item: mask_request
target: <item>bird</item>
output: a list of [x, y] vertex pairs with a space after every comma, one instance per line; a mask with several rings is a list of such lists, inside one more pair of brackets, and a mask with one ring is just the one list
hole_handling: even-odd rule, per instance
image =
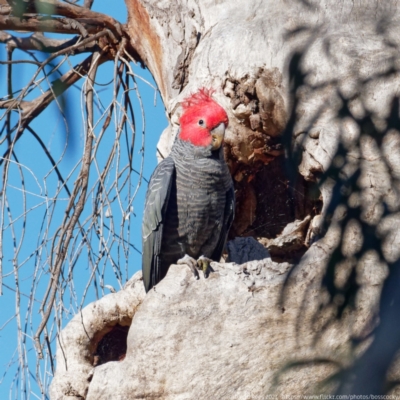
[[146, 195], [142, 229], [142, 274], [146, 293], [164, 278], [171, 264], [187, 265], [192, 271], [196, 279], [199, 279], [198, 270], [203, 270], [204, 276], [208, 278], [211, 261], [220, 261], [234, 216], [235, 204], [235, 193], [232, 179], [224, 157], [223, 144], [228, 121], [227, 111], [212, 98], [214, 91], [202, 88], [183, 99], [180, 127], [169, 156], [162, 160], [155, 169], [150, 179]]

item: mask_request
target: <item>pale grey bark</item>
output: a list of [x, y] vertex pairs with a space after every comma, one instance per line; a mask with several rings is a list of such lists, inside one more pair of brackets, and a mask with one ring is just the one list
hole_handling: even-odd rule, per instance
[[[330, 250], [329, 237], [313, 245], [290, 280], [285, 290], [287, 294], [281, 303], [283, 284], [291, 265], [285, 263], [273, 263], [270, 258], [239, 265], [233, 263], [213, 264], [215, 271], [208, 279], [195, 280], [189, 269], [181, 266], [171, 266], [166, 278], [143, 299], [143, 286], [139, 272], [133, 279], [131, 285], [118, 294], [111, 294], [100, 301], [91, 305], [63, 331], [63, 342], [70, 336], [63, 349], [71, 364], [68, 372], [63, 368], [59, 369], [51, 391], [51, 399], [78, 399], [77, 386], [81, 390], [79, 395], [88, 399], [189, 399], [208, 398], [231, 399], [262, 399], [268, 394], [293, 396], [299, 394], [330, 393], [335, 385], [324, 381], [344, 366], [350, 365], [354, 356], [365, 349], [365, 343], [353, 349], [349, 339], [371, 327], [371, 310], [375, 310], [382, 282], [386, 275], [384, 268], [377, 272], [373, 255], [364, 261], [361, 276], [363, 288], [358, 298], [355, 311], [346, 315], [343, 321], [331, 324], [324, 332], [320, 330], [334, 311], [332, 307], [316, 317], [320, 302], [321, 263], [327, 260]], [[92, 368], [89, 360], [87, 339], [79, 325], [93, 329], [92, 322], [98, 320], [96, 306], [104, 310], [106, 306], [111, 315], [120, 306], [126, 308], [127, 301], [131, 301], [133, 318], [128, 338], [128, 350], [124, 360], [111, 362]], [[399, 371], [395, 368], [391, 375], [398, 378]], [[82, 364], [73, 364], [78, 358]], [[106, 314], [101, 313], [102, 318], [107, 318]], [[85, 370], [79, 369], [86, 364]]]
[[[255, 204], [258, 198], [251, 179], [282, 153], [282, 148], [271, 146], [290, 120], [293, 101], [288, 63], [294, 51], [303, 52], [298, 64], [309, 74], [298, 97], [295, 119], [290, 133], [294, 148], [300, 149], [302, 157], [297, 169], [306, 181], [315, 181], [330, 167], [340, 142], [347, 150], [344, 174], [350, 175], [361, 164], [361, 175], [357, 182], [361, 193], [349, 199], [350, 207], [362, 207], [362, 223], [377, 224], [382, 232], [390, 232], [384, 242], [383, 254], [389, 263], [399, 257], [398, 190], [391, 178], [400, 179], [400, 135], [396, 129], [387, 134], [380, 150], [372, 139], [364, 136], [353, 119], [337, 117], [345, 96], [352, 115], [361, 118], [371, 113], [375, 124], [384, 130], [393, 97], [399, 92], [400, 2], [371, 0], [362, 2], [325, 0], [305, 3], [300, 1], [235, 1], [231, 0], [185, 1], [127, 0], [132, 43], [153, 74], [160, 89], [171, 123], [161, 137], [158, 148], [163, 157], [167, 155], [178, 127], [179, 101], [202, 86], [215, 88], [215, 98], [226, 108], [230, 118], [229, 132], [226, 141], [231, 172], [242, 193], [254, 193], [241, 200], [245, 204]], [[269, 258], [244, 264], [218, 264], [208, 280], [195, 281], [185, 269], [173, 265], [165, 279], [146, 296], [134, 315], [128, 338], [127, 356], [123, 361], [106, 363], [94, 369], [92, 382], [86, 384], [88, 399], [124, 399], [137, 398], [188, 399], [207, 398], [230, 399], [262, 399], [269, 393], [292, 395], [333, 392], [335, 385], [324, 383], [328, 377], [348, 365], [369, 345], [370, 340], [352, 348], [351, 337], [365, 338], [376, 324], [376, 316], [382, 284], [389, 270], [372, 250], [356, 262], [359, 289], [354, 309], [321, 330], [335, 312], [335, 305], [328, 306], [327, 294], [320, 285], [330, 255], [343, 237], [342, 252], [350, 259], [360, 249], [363, 240], [359, 221], [351, 221], [342, 232], [338, 222], [343, 216], [343, 209], [338, 208], [327, 232], [323, 232], [322, 222], [332, 195], [333, 181], [328, 179], [321, 187], [322, 211], [293, 219], [278, 236], [259, 241], [280, 256], [294, 243], [309, 246], [283, 292], [283, 283], [291, 266], [284, 262], [274, 262]], [[257, 219], [255, 211], [239, 214], [241, 233]], [[67, 395], [58, 388], [64, 372], [58, 370], [51, 397], [58, 400]], [[347, 281], [349, 270], [345, 263], [335, 272], [338, 285]], [[383, 201], [393, 213], [379, 222], [383, 212]], [[399, 378], [398, 371], [393, 367], [391, 379]]]

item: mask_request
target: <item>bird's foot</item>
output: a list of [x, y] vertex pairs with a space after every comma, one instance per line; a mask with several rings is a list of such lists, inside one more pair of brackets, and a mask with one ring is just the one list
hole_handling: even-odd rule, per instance
[[197, 261], [193, 258], [186, 254], [185, 256], [177, 261], [177, 264], [182, 265], [187, 265], [190, 269], [194, 275], [195, 279], [199, 279], [199, 276], [198, 269], [203, 271], [204, 275], [205, 279], [206, 278], [208, 277], [210, 272], [214, 272], [213, 271], [211, 267], [210, 264], [213, 260], [202, 255]]
[[193, 274], [195, 278], [195, 279], [199, 279], [199, 274], [197, 270], [197, 268], [198, 262], [193, 258], [186, 254], [183, 258], [179, 259], [177, 262], [178, 265], [186, 265], [189, 267]]
[[212, 272], [212, 270], [210, 264], [213, 260], [202, 255], [197, 261], [197, 267], [203, 271], [205, 279], [206, 278], [207, 278], [210, 272]]

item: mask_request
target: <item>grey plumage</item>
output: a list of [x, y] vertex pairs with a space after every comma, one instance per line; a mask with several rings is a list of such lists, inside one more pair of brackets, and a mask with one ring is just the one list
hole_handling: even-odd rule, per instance
[[143, 240], [143, 255], [142, 262], [143, 278], [146, 291], [163, 279], [170, 265], [176, 262], [186, 254], [196, 259], [202, 255], [218, 262], [222, 254], [228, 232], [234, 216], [234, 192], [232, 180], [227, 166], [223, 157], [223, 148], [213, 151], [208, 147], [195, 146], [188, 142], [177, 139], [174, 144], [170, 156], [161, 162], [155, 170], [150, 180], [146, 198], [142, 232]]

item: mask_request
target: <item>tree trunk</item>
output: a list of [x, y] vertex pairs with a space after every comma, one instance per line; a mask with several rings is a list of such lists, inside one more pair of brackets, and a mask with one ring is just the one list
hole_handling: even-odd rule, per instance
[[[50, 392], [53, 399], [65, 398], [67, 389], [89, 399], [136, 398], [188, 399], [193, 398], [246, 399], [266, 398], [267, 393], [286, 395], [333, 393], [339, 383], [326, 380], [351, 364], [372, 343], [368, 336], [376, 325], [380, 293], [389, 268], [399, 256], [398, 213], [398, 181], [400, 177], [398, 112], [393, 101], [399, 89], [400, 2], [393, 0], [355, 2], [351, 0], [291, 1], [241, 1], [225, 0], [184, 1], [126, 0], [132, 45], [153, 74], [163, 98], [170, 124], [161, 136], [158, 149], [163, 158], [168, 154], [177, 131], [181, 100], [201, 87], [215, 88], [215, 98], [227, 111], [230, 119], [226, 142], [226, 157], [235, 183], [237, 200], [236, 216], [231, 236], [255, 237], [269, 250], [270, 256], [262, 260], [245, 262], [259, 257], [249, 247], [249, 238], [232, 244], [230, 260], [240, 264], [215, 264], [215, 273], [207, 280], [194, 281], [185, 270], [173, 265], [164, 280], [146, 296], [138, 295], [140, 306], [132, 308], [126, 355], [122, 361], [104, 363], [91, 370], [96, 351], [90, 350], [79, 362], [84, 373], [72, 379], [59, 364], [63, 358], [75, 360], [68, 350], [76, 347], [85, 330], [70, 326], [65, 328], [57, 355], [58, 369]], [[366, 240], [371, 228], [382, 245], [378, 250]], [[340, 252], [339, 262], [331, 270], [332, 256]], [[138, 274], [133, 285], [136, 292], [142, 283]], [[90, 341], [91, 347], [98, 336], [94, 330]], [[350, 293], [346, 288], [351, 284], [358, 289]], [[394, 366], [390, 378], [399, 378]], [[347, 295], [353, 295], [351, 305]]]

